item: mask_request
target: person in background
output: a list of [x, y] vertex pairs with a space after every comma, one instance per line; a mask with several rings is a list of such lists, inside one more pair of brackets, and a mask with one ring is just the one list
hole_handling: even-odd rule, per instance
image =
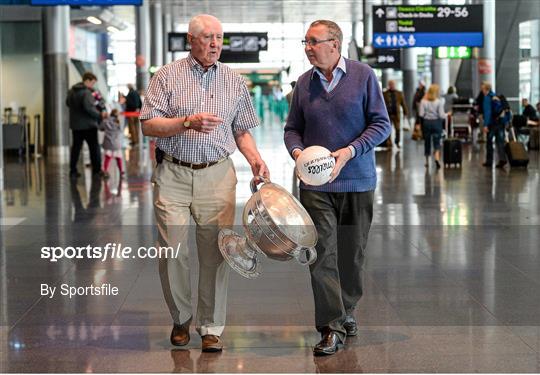
[[492, 168], [493, 164], [493, 153], [494, 139], [499, 160], [496, 166], [498, 168], [503, 168], [507, 162], [504, 148], [505, 142], [505, 123], [499, 120], [500, 114], [495, 112], [499, 99], [492, 90], [491, 82], [485, 81], [481, 85], [481, 94], [477, 99], [477, 101], [481, 100], [481, 110], [483, 121], [483, 130], [487, 137], [486, 142], [486, 159], [482, 166], [489, 168]]
[[82, 77], [82, 81], [74, 85], [69, 91], [66, 100], [66, 104], [69, 108], [69, 122], [72, 133], [72, 137], [73, 141], [70, 156], [70, 168], [69, 177], [75, 179], [81, 176], [77, 169], [77, 165], [83, 142], [86, 142], [89, 148], [93, 175], [98, 177], [102, 175], [101, 166], [101, 154], [98, 139], [98, 127], [99, 121], [107, 116], [107, 112], [103, 110], [98, 110], [95, 97], [93, 95], [93, 88], [98, 79], [92, 72], [85, 72]]
[[212, 15], [197, 15], [189, 22], [187, 38], [192, 50], [187, 57], [163, 66], [152, 78], [148, 87], [141, 114], [143, 134], [156, 138], [156, 166], [152, 178], [159, 247], [181, 248], [177, 258], [159, 259], [159, 270], [164, 298], [168, 306], [173, 323], [170, 341], [174, 346], [186, 346], [190, 340], [190, 326], [193, 314], [190, 277], [191, 265], [187, 243], [190, 219], [195, 222], [199, 270], [196, 328], [202, 339], [202, 352], [217, 352], [223, 349], [221, 335], [225, 327], [228, 282], [230, 268], [218, 248], [218, 234], [221, 229], [232, 227], [235, 215], [237, 178], [233, 162], [229, 156], [238, 148], [250, 165], [253, 175], [269, 178], [269, 171], [258, 151], [250, 129], [259, 125], [245, 80], [230, 68], [218, 61], [223, 47], [223, 29], [220, 21]]
[[381, 90], [374, 71], [366, 64], [344, 58], [341, 54], [343, 39], [342, 31], [336, 23], [328, 20], [318, 20], [311, 24], [303, 41], [305, 53], [313, 67], [298, 78], [283, 138], [288, 151], [295, 161], [306, 147], [317, 145], [327, 148], [336, 159], [330, 182], [320, 186], [309, 186], [302, 182], [300, 188], [300, 200], [317, 227], [319, 238], [316, 248], [318, 258], [310, 267], [311, 279], [315, 305], [315, 324], [322, 338], [313, 349], [314, 355], [333, 355], [345, 342], [346, 336], [355, 336], [358, 332], [355, 314], [356, 307], [363, 294], [362, 271], [368, 236], [373, 216], [374, 191], [377, 183], [374, 148], [385, 140], [391, 134], [391, 127]]
[[522, 101], [521, 101], [523, 109], [522, 114], [527, 120], [527, 122], [531, 121], [533, 122], [538, 120], [538, 116], [536, 111], [534, 107], [529, 103], [527, 98], [522, 98]]
[[[453, 108], [454, 102], [458, 97], [457, 91], [455, 87], [456, 86], [449, 86], [446, 94], [444, 94], [442, 98], [444, 99], [444, 110], [447, 115], [446, 114], [447, 130], [449, 133], [451, 128], [452, 130], [453, 112]], [[443, 124], [443, 129], [444, 127], [444, 122]]]
[[128, 121], [128, 127], [130, 135], [130, 145], [137, 145], [139, 142], [139, 128], [140, 124], [139, 117], [133, 114], [135, 112], [140, 112], [142, 105], [142, 101], [140, 95], [132, 84], [128, 84], [128, 89], [129, 91], [126, 97], [125, 106], [125, 111], [133, 113], [128, 116], [126, 116]]
[[290, 86], [291, 84], [291, 91], [286, 95], [286, 99], [290, 110], [290, 108], [291, 104], [293, 95], [294, 93], [294, 89], [296, 85], [296, 81], [291, 81]]
[[453, 109], [454, 100], [458, 98], [457, 90], [456, 90], [455, 86], [449, 86], [447, 93], [443, 96], [444, 102], [444, 111], [451, 116]]
[[108, 178], [109, 176], [108, 170], [110, 162], [113, 158], [115, 159], [121, 176], [125, 175], [124, 174], [122, 160], [122, 127], [119, 118], [119, 113], [117, 109], [113, 109], [111, 112], [109, 117], [102, 121], [99, 128], [106, 133], [103, 141], [102, 146], [105, 151], [105, 158], [103, 168], [103, 172], [104, 178]]
[[442, 136], [443, 124], [446, 117], [446, 113], [444, 109], [444, 99], [439, 98], [440, 87], [436, 84], [431, 84], [425, 96], [421, 101], [419, 107], [419, 115], [422, 119], [422, 128], [424, 140], [425, 167], [429, 167], [429, 161], [431, 154], [431, 148], [433, 143], [434, 154], [433, 152], [435, 164], [437, 169], [441, 169], [440, 158], [441, 138]]
[[425, 85], [424, 81], [419, 81], [419, 83], [413, 98], [412, 109], [413, 113], [415, 116], [415, 124], [421, 124], [421, 119], [418, 113], [420, 101], [424, 98], [425, 94]]
[[[398, 149], [401, 137], [401, 118], [400, 109], [402, 109], [405, 119], [409, 115], [407, 107], [405, 103], [404, 96], [402, 92], [396, 89], [396, 84], [394, 80], [388, 80], [388, 87], [383, 93], [383, 95], [386, 107], [387, 108], [390, 120], [394, 127], [396, 132], [395, 139], [395, 144]], [[391, 145], [391, 139], [388, 144]]]

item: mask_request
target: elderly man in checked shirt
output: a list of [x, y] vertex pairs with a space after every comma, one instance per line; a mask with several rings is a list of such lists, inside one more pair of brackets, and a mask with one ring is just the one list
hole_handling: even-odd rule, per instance
[[196, 329], [202, 337], [202, 352], [222, 351], [223, 345], [220, 337], [224, 329], [229, 269], [218, 248], [217, 240], [219, 229], [232, 226], [234, 220], [236, 175], [233, 163], [228, 156], [238, 148], [251, 166], [253, 174], [269, 177], [269, 172], [257, 149], [249, 129], [259, 125], [245, 81], [228, 67], [218, 62], [223, 43], [223, 33], [220, 21], [211, 15], [197, 15], [190, 21], [188, 35], [191, 51], [188, 57], [163, 66], [154, 76], [149, 85], [141, 113], [142, 130], [145, 135], [157, 137], [156, 159], [158, 163], [152, 177], [159, 246], [169, 246], [176, 248], [181, 243], [181, 252], [177, 258], [160, 260], [159, 269], [163, 292], [174, 323], [171, 335], [171, 344], [178, 346], [186, 345], [190, 341], [189, 328], [192, 318], [190, 278], [190, 265], [186, 243], [188, 226], [191, 216], [196, 224], [196, 237], [199, 265], [198, 299]]

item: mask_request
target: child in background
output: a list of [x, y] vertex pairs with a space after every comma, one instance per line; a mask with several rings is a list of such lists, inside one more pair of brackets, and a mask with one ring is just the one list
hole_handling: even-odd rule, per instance
[[110, 114], [110, 116], [103, 120], [100, 124], [100, 130], [105, 131], [105, 136], [102, 145], [105, 152], [105, 157], [103, 169], [104, 174], [104, 178], [109, 178], [108, 169], [111, 159], [115, 157], [121, 176], [123, 176], [122, 153], [122, 128], [118, 117], [119, 114], [117, 109], [113, 109]]

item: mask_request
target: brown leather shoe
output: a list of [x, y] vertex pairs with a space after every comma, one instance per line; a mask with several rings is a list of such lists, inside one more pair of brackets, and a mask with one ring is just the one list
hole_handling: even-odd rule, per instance
[[175, 324], [174, 323], [173, 327], [170, 338], [171, 344], [177, 346], [184, 346], [188, 344], [190, 340], [189, 327], [189, 323], [186, 323], [181, 325]]
[[222, 351], [223, 347], [223, 344], [219, 336], [211, 335], [205, 335], [203, 336], [202, 337], [202, 352], [217, 352]]
[[315, 356], [331, 355], [336, 353], [339, 348], [343, 346], [343, 344], [338, 336], [336, 332], [329, 329], [325, 329], [322, 333], [322, 338], [320, 342], [314, 347], [313, 352]]

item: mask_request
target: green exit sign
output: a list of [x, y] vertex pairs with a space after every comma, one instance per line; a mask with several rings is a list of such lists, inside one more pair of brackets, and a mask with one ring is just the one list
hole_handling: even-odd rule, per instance
[[472, 47], [465, 47], [436, 47], [436, 58], [441, 59], [470, 59], [472, 54]]

